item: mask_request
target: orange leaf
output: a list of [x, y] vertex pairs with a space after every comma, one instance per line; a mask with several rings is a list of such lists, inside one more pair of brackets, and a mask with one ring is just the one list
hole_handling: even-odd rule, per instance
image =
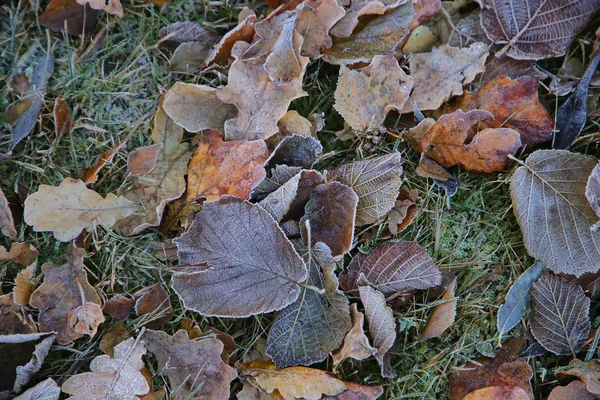
[[93, 166], [84, 173], [83, 178], [84, 183], [88, 184], [96, 182], [98, 178], [98, 174], [101, 168], [112, 161], [112, 159], [118, 152], [121, 149], [126, 145], [126, 141], [123, 141], [113, 148], [104, 153]]

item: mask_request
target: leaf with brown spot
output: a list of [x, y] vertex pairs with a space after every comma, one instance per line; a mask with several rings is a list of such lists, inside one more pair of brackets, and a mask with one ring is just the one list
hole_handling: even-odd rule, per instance
[[13, 241], [17, 241], [18, 238], [16, 228], [15, 230], [14, 220], [10, 209], [9, 204], [2, 189], [0, 189], [0, 230], [3, 235], [9, 237]]
[[72, 112], [67, 102], [60, 96], [55, 100], [53, 111], [56, 138], [60, 138], [70, 133], [73, 126]]
[[133, 309], [134, 305], [134, 301], [122, 295], [118, 294], [109, 299], [104, 305], [103, 308], [103, 312], [109, 315], [118, 321], [122, 321], [126, 320]]
[[68, 316], [68, 321], [69, 329], [72, 329], [76, 334], [87, 335], [91, 338], [96, 334], [98, 326], [105, 320], [102, 311], [102, 307], [98, 304], [91, 302], [84, 302], [83, 304], [70, 312]]
[[171, 319], [173, 313], [169, 295], [162, 286], [161, 284], [155, 284], [148, 289], [136, 302], [135, 307], [136, 315], [139, 317], [149, 315], [148, 320], [145, 325], [151, 328], [158, 328]]
[[67, 256], [67, 262], [60, 266], [48, 262], [41, 266], [44, 274], [44, 282], [31, 294], [30, 305], [40, 310], [38, 321], [42, 332], [57, 331], [57, 341], [61, 344], [67, 344], [85, 334], [76, 331], [69, 321], [70, 315], [74, 313], [77, 308], [88, 302], [100, 305], [101, 300], [93, 286], [89, 284], [83, 264], [85, 253], [82, 249], [71, 247], [70, 252]]
[[250, 46], [248, 43], [240, 41], [236, 43], [232, 50], [235, 60], [229, 69], [228, 82], [227, 86], [217, 91], [217, 96], [221, 101], [236, 106], [239, 115], [225, 122], [225, 140], [247, 140], [266, 139], [278, 132], [277, 123], [286, 113], [292, 100], [308, 95], [302, 89], [302, 80], [308, 60], [305, 56], [301, 60], [301, 70], [288, 81], [282, 83], [278, 86], [272, 82], [267, 71], [263, 67], [264, 62], [263, 57], [257, 60], [243, 61], [243, 55]]
[[506, 400], [530, 400], [528, 393], [520, 387], [516, 386], [490, 386], [482, 389], [478, 389], [466, 395], [462, 400], [495, 400], [499, 399]]
[[409, 190], [405, 184], [400, 188], [400, 192], [393, 207], [386, 215], [386, 219], [388, 224], [388, 228], [393, 235], [395, 235], [401, 232], [411, 224], [419, 211], [420, 210], [415, 201], [417, 196], [415, 190]]
[[111, 163], [114, 156], [126, 145], [126, 141], [123, 141], [111, 149], [102, 154], [95, 164], [83, 174], [83, 180], [85, 184], [95, 183], [97, 181], [99, 172], [106, 164]]
[[92, 9], [99, 10], [103, 10], [108, 13], [113, 15], [117, 15], [119, 18], [123, 18], [123, 9], [120, 0], [77, 0], [78, 4], [84, 5], [89, 4]]
[[341, 347], [331, 353], [333, 362], [335, 367], [344, 360], [348, 358], [352, 358], [361, 361], [377, 353], [377, 349], [373, 348], [370, 344], [368, 339], [363, 330], [364, 320], [364, 314], [358, 311], [356, 303], [350, 305], [350, 310], [352, 322], [352, 327], [345, 337]]
[[0, 261], [11, 261], [19, 263], [24, 266], [28, 266], [32, 264], [36, 259], [39, 253], [32, 245], [25, 243], [21, 243], [13, 242], [11, 245], [10, 251], [7, 252], [3, 246], [0, 246]]
[[477, 130], [481, 121], [486, 121], [494, 118], [490, 112], [482, 110], [472, 110], [465, 113], [461, 109], [449, 114], [442, 115], [436, 122], [430, 118], [424, 120], [416, 127], [411, 129], [404, 137], [411, 145], [416, 150], [423, 153], [446, 167], [458, 165], [471, 172], [481, 174], [501, 172], [510, 161], [509, 155], [515, 155], [521, 146], [520, 134], [516, 130], [507, 128], [488, 128], [478, 131]]
[[37, 262], [33, 262], [23, 270], [18, 273], [15, 279], [15, 285], [13, 290], [14, 303], [22, 307], [26, 307], [29, 303], [31, 295], [38, 283], [38, 279], [36, 276]]
[[207, 68], [218, 67], [224, 67], [229, 65], [231, 61], [233, 47], [237, 42], [242, 41], [249, 43], [252, 41], [255, 33], [255, 24], [257, 21], [257, 17], [251, 10], [249, 15], [245, 16], [243, 20], [239, 21], [238, 25], [224, 35], [221, 40], [217, 43], [209, 53], [204, 64]]
[[159, 370], [164, 372], [169, 379], [171, 390], [170, 395], [174, 400], [197, 399], [228, 399], [230, 392], [230, 382], [237, 377], [236, 371], [221, 360], [221, 354], [223, 347], [223, 342], [213, 337], [206, 337], [195, 340], [189, 340], [186, 330], [179, 330], [171, 337], [166, 332], [149, 330], [144, 336], [146, 346], [158, 359]]
[[598, 398], [586, 389], [586, 385], [582, 382], [577, 380], [570, 383], [564, 387], [559, 386], [554, 388], [550, 394], [547, 400], [593, 400]]
[[455, 297], [456, 279], [454, 279], [441, 298], [441, 302], [434, 310], [430, 317], [424, 330], [421, 335], [420, 340], [426, 340], [440, 335], [453, 325], [456, 317], [457, 298]]
[[334, 107], [343, 117], [353, 130], [360, 132], [375, 130], [381, 128], [387, 114], [392, 110], [400, 111], [407, 100], [411, 90], [413, 81], [411, 77], [405, 74], [393, 56], [375, 56], [372, 61], [367, 67], [356, 70], [351, 70], [342, 65], [340, 69], [340, 75], [335, 93], [335, 100]]
[[342, 165], [328, 172], [328, 179], [338, 181], [350, 187], [355, 191], [359, 198], [356, 214], [356, 225], [361, 226], [376, 222], [385, 215], [394, 206], [401, 184], [401, 177], [403, 170], [401, 165], [402, 161], [400, 154], [395, 152], [386, 155]]
[[312, 247], [321, 241], [330, 248], [334, 258], [339, 258], [349, 251], [352, 245], [354, 234], [354, 224], [357, 204], [359, 199], [355, 192], [349, 187], [338, 182], [330, 182], [316, 187], [312, 193], [308, 202], [305, 207], [305, 213], [299, 224], [304, 227], [305, 221], [310, 221], [310, 238]]
[[350, 36], [359, 23], [359, 18], [362, 17], [374, 15], [382, 15], [389, 11], [394, 9], [408, 1], [405, 0], [355, 0], [350, 2], [350, 6], [346, 10], [344, 17], [331, 29], [331, 33], [333, 36], [342, 38]]
[[50, 29], [54, 31], [61, 32], [65, 29], [65, 22], [67, 27], [66, 32], [74, 36], [87, 35], [94, 31], [97, 24], [99, 12], [101, 11], [92, 9], [89, 5], [84, 6], [80, 4], [75, 0], [51, 0], [44, 12], [40, 15], [39, 20], [40, 25]]

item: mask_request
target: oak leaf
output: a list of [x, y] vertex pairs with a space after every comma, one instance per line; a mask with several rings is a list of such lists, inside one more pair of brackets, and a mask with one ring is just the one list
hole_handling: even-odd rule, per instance
[[29, 303], [31, 295], [37, 285], [38, 281], [36, 276], [37, 262], [33, 262], [23, 270], [20, 271], [15, 278], [15, 285], [13, 290], [14, 303], [22, 307], [26, 307]]
[[569, 368], [557, 371], [555, 375], [568, 376], [573, 376], [581, 380], [585, 385], [585, 389], [590, 393], [596, 396], [600, 396], [600, 361], [598, 360], [582, 361], [578, 359], [574, 359], [569, 362]]
[[358, 360], [363, 360], [377, 353], [377, 349], [373, 348], [370, 344], [368, 339], [363, 330], [364, 320], [364, 314], [358, 311], [356, 303], [352, 303], [350, 307], [352, 326], [346, 335], [342, 344], [342, 346], [331, 353], [333, 362], [336, 367], [344, 360], [348, 358], [352, 358]]
[[0, 230], [2, 234], [8, 237], [13, 241], [15, 241], [18, 239], [13, 217], [7, 200], [1, 188], [0, 190]]
[[300, 9], [296, 24], [296, 29], [304, 38], [300, 54], [309, 57], [317, 57], [321, 55], [321, 48], [329, 48], [333, 44], [332, 39], [329, 35], [332, 27], [347, 14], [343, 7], [340, 6], [336, 0], [322, 0], [318, 1], [308, 0], [299, 5]]
[[82, 305], [71, 311], [68, 317], [68, 325], [76, 334], [87, 335], [92, 337], [96, 334], [98, 326], [105, 320], [102, 312], [102, 308], [99, 304], [91, 302], [84, 302]]
[[84, 5], [89, 4], [92, 9], [99, 10], [103, 10], [110, 14], [116, 15], [120, 18], [124, 17], [123, 16], [123, 9], [120, 0], [77, 0], [78, 4]]
[[450, 327], [455, 322], [456, 314], [457, 298], [455, 297], [456, 283], [456, 279], [454, 279], [446, 290], [441, 298], [441, 303], [434, 310], [430, 317], [424, 330], [421, 335], [420, 340], [426, 340], [440, 335]]
[[257, 21], [257, 16], [250, 10], [248, 14], [240, 13], [240, 17], [244, 17], [239, 21], [238, 25], [225, 34], [209, 53], [204, 64], [207, 68], [218, 67], [224, 67], [229, 65], [231, 61], [233, 47], [237, 42], [242, 41], [249, 43], [252, 41], [255, 33], [255, 24]]

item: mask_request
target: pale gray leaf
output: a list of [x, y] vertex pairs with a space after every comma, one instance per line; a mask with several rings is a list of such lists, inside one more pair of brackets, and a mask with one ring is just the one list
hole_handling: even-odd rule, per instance
[[197, 42], [208, 45], [210, 47], [217, 43], [220, 39], [221, 35], [198, 24], [200, 23], [188, 21], [181, 21], [166, 26], [160, 29], [159, 34], [160, 41], [157, 44], [173, 48], [182, 43], [189, 42]]
[[187, 308], [208, 316], [242, 317], [279, 310], [294, 302], [300, 292], [299, 284], [307, 278], [306, 266], [276, 222], [262, 207], [232, 196], [222, 196], [219, 201], [205, 203], [189, 230], [176, 240], [180, 264], [205, 268], [194, 268], [189, 272], [176, 272], [173, 278], [172, 286]]
[[[592, 171], [587, 181], [585, 194], [588, 201], [590, 205], [594, 211], [597, 217], [600, 218], [600, 164], [597, 164]], [[600, 221], [598, 221], [592, 226], [592, 230], [596, 230], [600, 224]]]
[[256, 186], [251, 193], [250, 198], [252, 200], [262, 200], [270, 194], [275, 191], [288, 181], [298, 174], [303, 169], [300, 167], [291, 167], [283, 164], [275, 166], [270, 172], [270, 177], [267, 177]]
[[14, 400], [58, 400], [61, 391], [57, 384], [52, 378], [48, 378], [35, 386], [29, 389], [20, 395], [14, 398]]
[[284, 138], [277, 146], [265, 164], [266, 168], [270, 169], [278, 165], [282, 164], [294, 167], [311, 168], [317, 160], [319, 156], [322, 152], [323, 148], [319, 140], [310, 136], [305, 136], [296, 134]]
[[531, 288], [531, 312], [530, 321], [533, 335], [538, 342], [548, 350], [558, 355], [575, 355], [575, 348], [586, 339], [590, 330], [590, 321], [589, 316], [590, 300], [586, 297], [582, 288], [564, 278], [545, 273]]
[[20, 393], [36, 372], [40, 371], [45, 359], [50, 350], [55, 338], [55, 335], [50, 335], [36, 344], [30, 361], [24, 365], [16, 367], [16, 377], [13, 389], [14, 393]]

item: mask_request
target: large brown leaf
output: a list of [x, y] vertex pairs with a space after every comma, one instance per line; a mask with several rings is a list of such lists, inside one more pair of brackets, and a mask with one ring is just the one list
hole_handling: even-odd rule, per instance
[[270, 215], [259, 206], [234, 197], [224, 196], [218, 201], [206, 203], [189, 230], [176, 240], [180, 264], [196, 266], [187, 271], [175, 273], [172, 286], [184, 303], [185, 307], [196, 311], [202, 314], [229, 317], [242, 317], [279, 310], [294, 302], [300, 292], [300, 283], [306, 280], [307, 274], [306, 266], [289, 241]]
[[65, 28], [66, 22], [66, 31], [70, 34], [76, 36], [93, 32], [96, 26], [100, 11], [95, 10], [88, 6], [84, 6], [80, 4], [75, 0], [51, 0], [44, 12], [40, 15], [39, 20], [40, 25], [48, 28], [52, 30], [62, 32]]
[[229, 399], [230, 383], [237, 375], [236, 371], [221, 360], [221, 354], [223, 350], [223, 343], [215, 337], [209, 336], [194, 340], [190, 340], [185, 330], [179, 330], [171, 337], [166, 332], [149, 330], [144, 334], [144, 341], [147, 349], [157, 357], [160, 370], [168, 376], [171, 389], [170, 394], [174, 400], [197, 399]]
[[568, 45], [579, 32], [592, 18], [600, 8], [600, 3], [595, 0], [480, 0], [483, 7], [481, 15], [481, 23], [489, 39], [498, 44], [507, 44], [500, 53], [505, 53], [512, 58], [535, 60], [560, 56], [564, 54]]
[[513, 208], [522, 231], [526, 248], [533, 257], [545, 263], [547, 267], [555, 272], [572, 274], [579, 276], [586, 272], [597, 272], [600, 264], [600, 232], [592, 232], [591, 228], [598, 219], [586, 198], [585, 193], [587, 180], [596, 165], [596, 161], [582, 155], [562, 150], [540, 150], [531, 154], [520, 168], [512, 176], [510, 185]]

